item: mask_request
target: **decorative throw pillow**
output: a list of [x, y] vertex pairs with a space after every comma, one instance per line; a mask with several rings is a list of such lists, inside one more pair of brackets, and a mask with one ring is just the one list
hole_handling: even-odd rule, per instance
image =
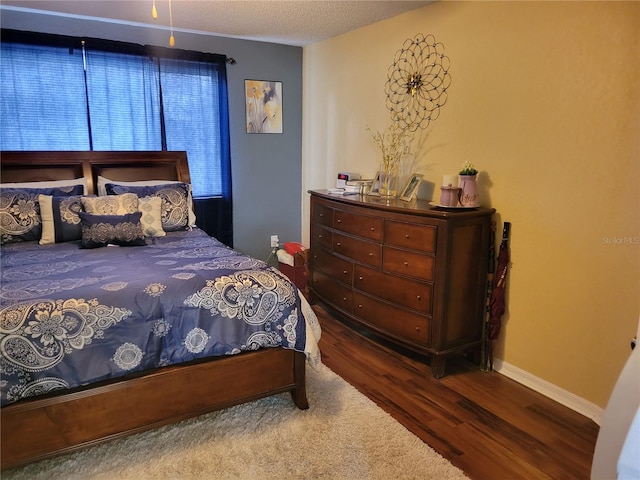
[[134, 213], [138, 211], [138, 196], [134, 193], [123, 193], [125, 194], [100, 197], [84, 197], [82, 201], [85, 212], [100, 215], [121, 215], [129, 213]]
[[99, 196], [107, 195], [106, 184], [110, 184], [122, 186], [154, 186], [172, 184], [178, 184], [183, 183], [187, 185], [189, 191], [187, 200], [189, 207], [189, 216], [188, 225], [192, 227], [196, 226], [196, 217], [193, 208], [193, 202], [191, 185], [184, 182], [169, 180], [160, 180], [128, 181], [119, 181], [111, 180], [105, 177], [99, 176], [97, 178], [97, 191]]
[[162, 199], [159, 197], [144, 197], [138, 199], [138, 210], [142, 213], [141, 222], [144, 235], [150, 237], [155, 237], [166, 236], [166, 232], [163, 230], [162, 221]]
[[128, 186], [112, 184], [106, 184], [105, 186], [108, 196], [99, 198], [107, 198], [113, 195], [121, 195], [128, 192], [135, 194], [139, 197], [153, 196], [162, 198], [162, 225], [165, 232], [183, 230], [188, 229], [188, 216], [189, 208], [188, 199], [189, 185], [184, 183], [175, 183], [152, 186]]
[[40, 194], [39, 200], [42, 222], [42, 235], [39, 243], [43, 245], [77, 240], [81, 239], [82, 235], [81, 220], [78, 214], [82, 211], [82, 196], [71, 196], [65, 197], [44, 195]]
[[83, 191], [83, 185], [77, 185], [53, 188], [0, 188], [0, 243], [10, 243], [26, 241], [40, 241], [42, 230], [40, 208], [38, 199], [40, 194], [56, 196], [82, 195]]
[[84, 212], [79, 212], [82, 226], [82, 248], [95, 248], [104, 247], [110, 244], [122, 246], [141, 246], [146, 245], [145, 239], [140, 221], [142, 213], [138, 212], [121, 215], [96, 215]]

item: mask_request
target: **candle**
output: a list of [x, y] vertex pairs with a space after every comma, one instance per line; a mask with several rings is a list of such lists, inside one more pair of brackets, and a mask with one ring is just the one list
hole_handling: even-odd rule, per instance
[[457, 187], [458, 185], [458, 175], [444, 175], [443, 178], [443, 186], [448, 186]]

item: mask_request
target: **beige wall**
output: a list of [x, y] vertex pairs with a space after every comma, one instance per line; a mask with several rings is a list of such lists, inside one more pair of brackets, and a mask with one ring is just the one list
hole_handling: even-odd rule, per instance
[[404, 41], [419, 33], [433, 34], [451, 60], [449, 98], [438, 119], [422, 132], [410, 169], [421, 173], [438, 186], [444, 174], [456, 173], [463, 162], [470, 160], [481, 170], [482, 203], [497, 209], [498, 235], [504, 221], [512, 222], [512, 265], [509, 278], [508, 305], [498, 357], [513, 366], [603, 408], [629, 352], [629, 341], [635, 335], [639, 317], [640, 274], [639, 152], [640, 82], [640, 2], [441, 2], [305, 48], [303, 58], [303, 242], [309, 243], [308, 189], [331, 187], [339, 170], [355, 171], [372, 178], [379, 164], [379, 155], [365, 127], [383, 129], [390, 123], [384, 93], [387, 70]]

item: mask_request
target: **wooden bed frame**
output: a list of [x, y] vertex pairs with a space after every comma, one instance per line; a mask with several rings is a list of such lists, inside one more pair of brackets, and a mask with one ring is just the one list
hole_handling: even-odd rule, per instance
[[[283, 392], [290, 392], [294, 403], [300, 409], [308, 408], [305, 383], [305, 354], [282, 348], [270, 348], [226, 357], [220, 357], [152, 370], [89, 386], [19, 401], [1, 408], [1, 470], [7, 469], [173, 423], [209, 412]], [[88, 178], [88, 193], [95, 193], [98, 175], [121, 181], [152, 180], [176, 180], [190, 182], [186, 152], [2, 152], [0, 158], [2, 183]]]

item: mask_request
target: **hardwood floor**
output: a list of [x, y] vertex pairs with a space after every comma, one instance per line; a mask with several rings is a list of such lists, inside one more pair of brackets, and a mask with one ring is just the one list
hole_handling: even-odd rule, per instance
[[314, 308], [323, 330], [320, 346], [324, 364], [374, 401], [408, 429], [462, 470], [472, 479], [588, 479], [599, 426], [593, 421], [498, 373], [483, 371], [462, 357], [447, 361], [447, 375], [439, 380], [432, 377], [428, 358], [367, 338], [333, 318], [322, 306], [315, 304]]

